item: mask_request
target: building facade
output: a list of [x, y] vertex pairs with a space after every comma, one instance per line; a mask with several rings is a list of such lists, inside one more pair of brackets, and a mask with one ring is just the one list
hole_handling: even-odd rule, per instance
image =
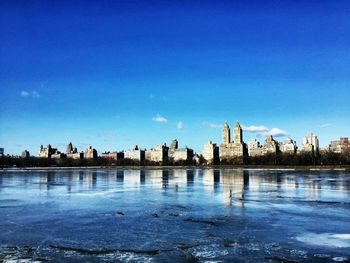
[[97, 157], [97, 150], [95, 149], [91, 146], [90, 146], [85, 150], [84, 154], [84, 158], [87, 159], [96, 159]]
[[219, 158], [219, 147], [214, 143], [211, 142], [213, 141], [209, 141], [208, 143], [204, 145], [203, 154], [204, 159], [206, 160], [207, 164], [214, 164], [218, 162]]
[[302, 152], [310, 152], [316, 155], [320, 154], [319, 153], [319, 141], [317, 137], [317, 136], [312, 133], [311, 133], [307, 135], [303, 138], [303, 143], [301, 149]]
[[295, 154], [297, 151], [297, 149], [296, 142], [291, 139], [292, 138], [287, 138], [284, 143], [281, 143], [280, 146], [280, 151], [283, 153]]
[[21, 158], [29, 158], [30, 156], [30, 155], [29, 151], [25, 150], [24, 150], [21, 155]]
[[56, 150], [51, 156], [52, 159], [61, 159], [66, 157], [65, 154], [60, 152], [61, 151]]
[[145, 160], [145, 150], [139, 149], [139, 148], [136, 144], [133, 148], [124, 152], [124, 158], [126, 159], [130, 159], [135, 161], [139, 161], [140, 162]]
[[219, 153], [220, 157], [220, 161], [227, 160], [232, 160], [234, 159], [243, 162], [243, 156], [245, 155], [247, 151], [245, 143], [243, 141], [243, 134], [242, 129], [238, 121], [237, 121], [236, 125], [234, 129], [234, 139], [235, 140], [231, 141], [231, 137], [229, 125], [225, 122], [222, 132], [222, 144], [221, 142]]
[[249, 156], [253, 157], [255, 156], [259, 156], [263, 155], [263, 150], [261, 144], [260, 146], [260, 142], [255, 139], [254, 139], [249, 142], [248, 151]]
[[275, 140], [274, 139], [272, 135], [268, 135], [265, 140], [265, 142], [263, 146], [262, 147], [262, 152], [264, 155], [267, 154], [277, 154], [275, 153], [279, 152], [279, 145], [277, 141]]
[[348, 137], [343, 137], [338, 140], [331, 141], [331, 142], [329, 146], [329, 151], [336, 153], [343, 153], [349, 151], [350, 151], [350, 142]]
[[101, 157], [105, 159], [116, 160], [124, 159], [124, 152], [105, 152], [101, 154]]
[[43, 147], [43, 145], [40, 146], [38, 153], [38, 157], [41, 158], [51, 158], [52, 154], [56, 154], [54, 153], [58, 150], [56, 148], [52, 148], [50, 144], [46, 147]]
[[265, 140], [264, 144], [262, 145], [261, 146], [260, 142], [255, 139], [250, 141], [248, 149], [248, 152], [249, 156], [253, 157], [256, 156], [262, 156], [268, 154], [275, 154], [279, 152], [280, 151], [279, 144], [273, 137], [272, 135], [268, 135]]
[[67, 145], [66, 152], [66, 157], [72, 159], [80, 159], [84, 158], [84, 153], [82, 152], [78, 152], [77, 148], [73, 147], [72, 143], [71, 142]]
[[174, 152], [173, 159], [175, 162], [182, 161], [191, 161], [193, 160], [194, 152], [193, 150], [186, 147], [184, 148], [179, 148]]
[[147, 161], [156, 162], [161, 162], [159, 163], [166, 161], [168, 157], [168, 153], [169, 149], [166, 145], [167, 144], [163, 144], [150, 149], [151, 150], [147, 150], [145, 154], [145, 158]]

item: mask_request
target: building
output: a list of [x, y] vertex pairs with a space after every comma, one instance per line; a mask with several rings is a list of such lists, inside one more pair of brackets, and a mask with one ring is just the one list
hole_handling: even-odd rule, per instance
[[329, 151], [336, 153], [343, 153], [347, 151], [350, 151], [350, 142], [348, 137], [343, 137], [338, 140], [331, 141], [331, 142], [329, 146]]
[[38, 153], [38, 157], [41, 158], [51, 158], [52, 154], [56, 154], [54, 153], [58, 150], [56, 148], [52, 148], [50, 144], [46, 147], [43, 147], [43, 145], [41, 145]]
[[247, 148], [245, 143], [243, 143], [243, 134], [242, 129], [238, 121], [237, 121], [236, 125], [234, 129], [234, 139], [232, 142], [231, 139], [230, 129], [226, 121], [225, 123], [222, 132], [222, 142], [220, 146], [220, 150], [219, 153], [220, 157], [220, 161], [225, 160], [234, 160], [232, 159], [238, 160], [243, 163], [243, 157], [247, 152]]
[[169, 149], [166, 145], [165, 143], [162, 145], [160, 145], [150, 149], [151, 150], [147, 150], [145, 154], [145, 158], [147, 161], [156, 162], [162, 162], [166, 161], [168, 157], [168, 153]]
[[56, 159], [60, 159], [65, 158], [65, 154], [63, 153], [62, 153], [56, 149], [56, 150], [52, 155], [51, 153], [51, 158]]
[[132, 160], [141, 162], [142, 161], [145, 159], [145, 150], [139, 149], [140, 148], [136, 145], [131, 149], [124, 152], [124, 158], [126, 159], [130, 159]]
[[263, 150], [261, 144], [260, 146], [260, 142], [255, 139], [249, 142], [248, 152], [249, 156], [255, 157], [253, 156], [259, 156], [263, 155]]
[[204, 159], [206, 160], [207, 164], [213, 164], [218, 162], [219, 158], [219, 147], [214, 143], [213, 145], [212, 141], [209, 141], [208, 143], [204, 145], [203, 154]]
[[178, 143], [177, 139], [174, 139], [171, 144], [168, 151], [168, 156], [172, 158], [173, 158], [173, 156], [175, 152], [178, 148]]
[[291, 139], [292, 138], [287, 138], [284, 143], [281, 143], [280, 146], [280, 151], [283, 153], [295, 154], [297, 151], [297, 149], [296, 142]]
[[193, 161], [194, 151], [186, 146], [185, 148], [178, 148], [178, 143], [177, 139], [174, 139], [172, 142], [168, 151], [168, 158], [175, 162], [180, 161]]
[[193, 160], [194, 152], [192, 149], [187, 148], [187, 146], [184, 148], [180, 148], [176, 149], [176, 150], [173, 155], [173, 159], [175, 162], [182, 161], [191, 161]]
[[66, 152], [66, 157], [72, 159], [80, 159], [84, 158], [84, 153], [82, 152], [78, 152], [77, 148], [73, 147], [72, 143], [71, 142], [67, 145]]
[[96, 159], [97, 157], [97, 153], [96, 149], [92, 148], [92, 146], [90, 146], [85, 150], [84, 157], [86, 159]]
[[0, 148], [0, 157], [4, 156], [4, 148]]
[[248, 149], [248, 152], [249, 156], [253, 157], [256, 156], [262, 156], [266, 154], [275, 154], [280, 151], [278, 142], [275, 140], [274, 139], [272, 135], [268, 135], [270, 136], [267, 136], [263, 145], [259, 144], [261, 143], [255, 139], [250, 141]]
[[24, 150], [21, 155], [21, 158], [29, 158], [30, 156], [30, 155], [29, 151], [25, 150]]
[[103, 153], [102, 153], [101, 157], [105, 159], [116, 160], [124, 159], [124, 152], [105, 152]]
[[277, 154], [275, 153], [279, 152], [279, 145], [277, 141], [275, 140], [274, 139], [272, 135], [268, 135], [265, 140], [265, 142], [263, 146], [262, 147], [262, 152], [264, 155], [267, 154]]
[[195, 153], [192, 158], [192, 159], [195, 163], [196, 164], [200, 164], [201, 160], [201, 156], [199, 154]]
[[312, 133], [311, 133], [307, 135], [303, 138], [303, 143], [301, 149], [302, 152], [311, 152], [315, 155], [318, 155], [319, 151], [319, 141], [317, 137], [317, 136]]

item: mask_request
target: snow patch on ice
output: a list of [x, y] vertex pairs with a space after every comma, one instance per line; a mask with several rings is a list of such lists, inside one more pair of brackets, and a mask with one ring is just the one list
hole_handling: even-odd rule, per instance
[[342, 234], [324, 233], [320, 234], [312, 233], [307, 233], [296, 237], [296, 240], [305, 243], [312, 245], [319, 246], [325, 246], [332, 247], [345, 248], [350, 247], [350, 234]]

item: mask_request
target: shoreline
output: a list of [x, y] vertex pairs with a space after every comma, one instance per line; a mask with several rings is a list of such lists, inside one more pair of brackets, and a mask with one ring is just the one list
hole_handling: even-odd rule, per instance
[[150, 165], [142, 166], [131, 166], [125, 165], [127, 166], [64, 166], [32, 167], [10, 167], [0, 168], [0, 171], [9, 171], [34, 170], [65, 170], [98, 169], [144, 169], [148, 170], [175, 169], [233, 169], [256, 170], [300, 170], [319, 171], [323, 170], [342, 171], [350, 171], [350, 165], [324, 165], [326, 166], [318, 165], [303, 166], [275, 165], [222, 165], [200, 166], [154, 166]]

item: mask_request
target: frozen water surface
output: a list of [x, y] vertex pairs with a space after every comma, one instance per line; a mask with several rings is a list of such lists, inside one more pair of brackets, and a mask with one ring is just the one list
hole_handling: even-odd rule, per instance
[[0, 262], [75, 262], [79, 261], [98, 262], [267, 262], [350, 262], [350, 173], [344, 170], [332, 171], [267, 170], [197, 169], [74, 169], [70, 170], [44, 170], [0, 171]]

